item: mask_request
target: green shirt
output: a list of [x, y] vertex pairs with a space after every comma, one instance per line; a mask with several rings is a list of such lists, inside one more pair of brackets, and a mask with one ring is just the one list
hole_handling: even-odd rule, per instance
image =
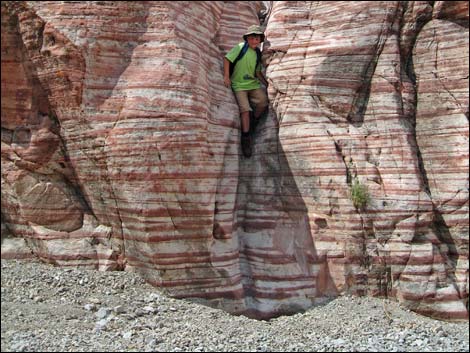
[[[237, 62], [231, 77], [232, 87], [233, 91], [253, 90], [261, 87], [260, 81], [257, 77], [253, 77], [255, 70], [256, 63], [257, 59], [256, 51], [249, 47], [244, 56]], [[225, 57], [231, 62], [235, 60], [243, 48], [244, 42], [238, 44], [227, 53]], [[257, 67], [257, 71], [261, 71], [261, 64]]]

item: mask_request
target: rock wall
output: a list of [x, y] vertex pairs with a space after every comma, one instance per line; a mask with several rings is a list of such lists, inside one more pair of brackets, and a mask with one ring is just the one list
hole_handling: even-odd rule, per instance
[[[226, 2], [14, 2], [2, 2], [2, 258], [35, 256], [60, 266], [88, 266], [103, 270], [134, 270], [175, 297], [192, 297], [228, 311], [263, 318], [304, 309], [343, 293], [394, 297], [411, 310], [439, 318], [468, 320], [468, 2]], [[269, 83], [270, 114], [258, 125], [252, 159], [242, 158], [240, 150], [238, 109], [230, 90], [223, 86], [222, 57], [261, 16], [267, 31], [262, 53]], [[370, 202], [359, 208], [350, 198], [356, 183], [367, 186]]]

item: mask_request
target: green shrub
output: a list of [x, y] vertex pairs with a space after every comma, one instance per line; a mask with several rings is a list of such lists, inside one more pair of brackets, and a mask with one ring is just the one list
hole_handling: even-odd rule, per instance
[[351, 187], [351, 199], [356, 209], [363, 210], [367, 205], [370, 200], [368, 189], [366, 185], [362, 185], [357, 179], [355, 179]]

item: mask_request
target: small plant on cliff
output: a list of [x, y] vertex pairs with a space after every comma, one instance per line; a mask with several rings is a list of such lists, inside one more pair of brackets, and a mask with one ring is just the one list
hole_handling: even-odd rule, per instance
[[351, 187], [351, 200], [352, 200], [355, 207], [360, 210], [364, 210], [366, 206], [370, 200], [370, 198], [367, 186], [360, 183], [358, 179], [354, 179], [353, 183]]

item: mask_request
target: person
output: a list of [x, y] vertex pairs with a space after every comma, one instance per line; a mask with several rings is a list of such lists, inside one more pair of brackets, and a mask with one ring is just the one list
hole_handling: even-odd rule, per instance
[[[252, 156], [250, 125], [252, 125], [252, 132], [254, 132], [254, 128], [258, 122], [260, 117], [268, 107], [268, 101], [266, 92], [261, 86], [262, 82], [266, 88], [268, 84], [262, 72], [260, 57], [260, 53], [258, 47], [264, 40], [265, 36], [260, 26], [253, 25], [249, 27], [243, 37], [244, 41], [234, 46], [224, 57], [224, 83], [226, 87], [231, 87], [234, 92], [239, 107], [242, 130], [241, 133], [241, 144], [243, 155], [248, 158]], [[243, 50], [244, 46], [247, 48], [245, 54], [239, 59], [239, 55]], [[230, 64], [236, 63], [232, 74], [230, 72]], [[251, 104], [255, 108], [254, 113]]]

